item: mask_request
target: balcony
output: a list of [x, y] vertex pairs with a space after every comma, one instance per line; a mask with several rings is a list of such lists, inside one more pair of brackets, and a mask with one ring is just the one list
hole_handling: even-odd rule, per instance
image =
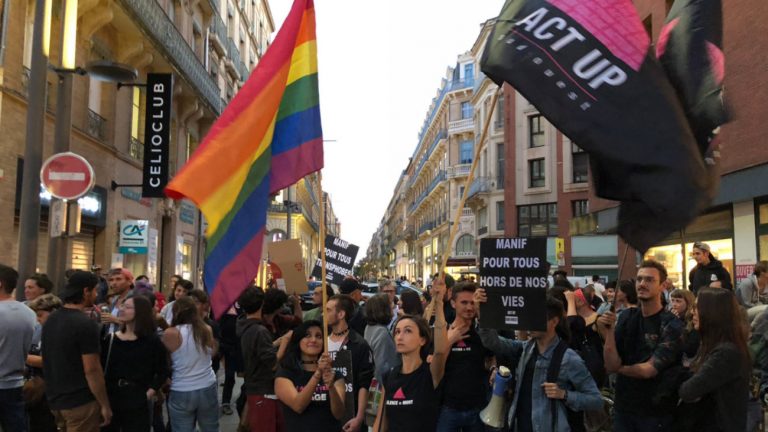
[[131, 136], [129, 144], [129, 155], [133, 158], [139, 161], [143, 161], [144, 155], [144, 145], [137, 139]]
[[484, 227], [480, 227], [478, 230], [478, 236], [486, 235], [488, 232], [488, 227], [486, 226]]
[[418, 235], [421, 235], [427, 231], [430, 230], [434, 229], [436, 225], [435, 222], [428, 222], [421, 225], [418, 232]]
[[422, 128], [419, 134], [419, 142], [421, 142], [429, 127], [435, 117], [444, 98], [448, 93], [473, 87], [475, 82], [474, 77], [470, 77], [465, 80], [446, 81], [439, 93], [435, 98], [429, 114], [423, 123]]
[[160, 5], [157, 0], [115, 0], [152, 41], [160, 53], [172, 63], [192, 88], [200, 94], [201, 98], [217, 116], [223, 109], [219, 95], [219, 88], [191, 47], [183, 37]]
[[451, 134], [474, 131], [474, 118], [467, 118], [465, 119], [457, 120], [449, 122], [448, 127], [448, 133]]
[[101, 141], [105, 141], [106, 133], [106, 120], [98, 114], [93, 111], [89, 109], [88, 112], [88, 116], [87, 133], [93, 137]]
[[441, 140], [445, 139], [447, 136], [446, 130], [440, 130], [430, 146], [422, 156], [416, 169], [408, 184], [409, 187], [413, 185], [421, 172], [422, 168], [429, 159]]
[[440, 171], [436, 177], [432, 180], [428, 186], [412, 203], [409, 208], [409, 213], [413, 212], [421, 203], [442, 181], [446, 180], [446, 175], [445, 171]]
[[490, 179], [487, 177], [478, 177], [473, 180], [468, 192], [467, 197], [469, 199], [476, 195], [483, 193], [486, 193], [490, 192]]
[[209, 37], [212, 47], [221, 55], [226, 55], [227, 50], [226, 44], [227, 38], [228, 40], [226, 26], [218, 13], [212, 17], [211, 22]]
[[450, 179], [456, 178], [465, 177], [470, 173], [471, 164], [459, 164], [461, 165], [456, 165], [448, 168], [447, 173], [447, 177]]
[[462, 211], [462, 217], [474, 217], [474, 212], [469, 208], [463, 208]]

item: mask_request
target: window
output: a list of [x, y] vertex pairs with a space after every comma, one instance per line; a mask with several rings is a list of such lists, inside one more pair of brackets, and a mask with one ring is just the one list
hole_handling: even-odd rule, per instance
[[531, 148], [540, 147], [544, 145], [544, 130], [542, 124], [542, 115], [533, 115], [528, 118], [529, 122], [529, 147]]
[[504, 96], [500, 95], [498, 99], [497, 104], [495, 116], [494, 128], [498, 130], [499, 129], [503, 129], [504, 125]]
[[529, 236], [533, 237], [538, 236], [558, 236], [557, 213], [557, 203], [550, 203], [548, 204], [540, 204], [524, 206], [518, 206], [518, 236], [523, 237]]
[[463, 141], [460, 145], [460, 163], [463, 164], [472, 163], [473, 155], [473, 141]]
[[768, 260], [768, 203], [759, 203], [757, 206], [756, 216], [758, 241], [759, 257], [760, 260]]
[[474, 65], [470, 63], [471, 64], [468, 64], [464, 65], [464, 81], [467, 82], [472, 82], [474, 79]]
[[455, 250], [456, 256], [476, 256], [475, 242], [474, 237], [470, 234], [464, 234], [457, 240]]
[[588, 166], [589, 162], [588, 155], [583, 149], [572, 143], [571, 145], [572, 149], [572, 159], [573, 183], [584, 183], [588, 182]]
[[575, 200], [571, 202], [572, 208], [572, 213], [573, 217], [579, 217], [585, 215], [589, 213], [588, 204], [588, 200]]
[[529, 187], [534, 188], [541, 187], [545, 187], [545, 171], [544, 160], [546, 160], [542, 158], [537, 159], [529, 160]]
[[142, 141], [141, 135], [143, 132], [140, 127], [141, 119], [141, 91], [139, 87], [133, 87], [131, 121], [131, 138], [136, 139], [134, 140]]
[[465, 186], [461, 185], [463, 186], [459, 186], [458, 194], [458, 198], [461, 199], [463, 197], [465, 189]]
[[462, 102], [461, 105], [461, 119], [465, 119], [472, 118], [473, 114], [473, 108], [470, 102]]
[[496, 204], [496, 218], [497, 224], [496, 229], [502, 231], [505, 229], [505, 214], [504, 201], [497, 201]]
[[497, 189], [503, 189], [505, 180], [505, 149], [503, 141], [502, 143], [497, 143], [497, 174], [496, 185]]

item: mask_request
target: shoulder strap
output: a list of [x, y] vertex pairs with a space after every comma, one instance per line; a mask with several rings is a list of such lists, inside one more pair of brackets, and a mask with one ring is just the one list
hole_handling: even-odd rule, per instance
[[108, 347], [107, 357], [105, 363], [104, 372], [104, 376], [106, 376], [108, 370], [111, 353], [114, 340], [115, 336], [115, 332], [111, 332], [113, 333], [110, 333], [110, 341]]
[[[556, 383], [558, 378], [563, 358], [568, 346], [564, 341], [560, 340], [554, 349], [547, 371], [547, 382]], [[557, 412], [557, 400], [550, 400], [552, 421], [551, 422], [553, 432], [557, 430], [557, 421], [558, 417]]]

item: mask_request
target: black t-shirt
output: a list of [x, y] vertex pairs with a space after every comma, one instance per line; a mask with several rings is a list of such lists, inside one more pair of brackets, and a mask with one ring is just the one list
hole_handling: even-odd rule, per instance
[[421, 366], [409, 374], [402, 374], [400, 368], [394, 368], [383, 375], [383, 384], [385, 391], [385, 413], [389, 430], [401, 432], [418, 432], [435, 431], [439, 412], [439, 392], [434, 387], [431, 372], [428, 364], [424, 361]]
[[58, 410], [75, 408], [95, 400], [86, 380], [83, 366], [82, 355], [89, 354], [100, 354], [99, 326], [84, 313], [78, 309], [61, 308], [51, 314], [43, 327], [42, 336], [42, 351], [44, 371], [46, 383], [46, 395], [51, 409]]
[[451, 348], [447, 360], [445, 374], [443, 380], [443, 404], [451, 408], [462, 411], [476, 409], [481, 409], [486, 406], [489, 389], [488, 378], [489, 373], [485, 370], [485, 360], [494, 354], [484, 348], [481, 340], [473, 325], [468, 332], [469, 337], [456, 343]]
[[[105, 374], [105, 382], [109, 393], [113, 393], [118, 386], [118, 380], [127, 380], [131, 387], [138, 390], [137, 394], [142, 395], [146, 393], [147, 389], [152, 388], [157, 391], [163, 386], [170, 375], [167, 350], [158, 337], [153, 334], [149, 336], [125, 341], [116, 336], [110, 336], [102, 340], [101, 360]], [[109, 348], [112, 344], [111, 355]]]
[[[334, 417], [331, 411], [330, 398], [328, 391], [328, 387], [323, 383], [319, 383], [316, 387], [311, 401], [304, 411], [300, 414], [296, 412], [285, 404], [282, 403], [286, 429], [288, 431], [298, 431], [311, 430], [321, 432], [325, 431], [330, 432], [339, 432], [342, 426], [338, 420]], [[310, 372], [302, 370], [290, 370], [281, 368], [277, 373], [276, 378], [285, 378], [291, 381], [298, 392], [302, 390], [310, 380], [314, 372]], [[342, 379], [337, 373], [336, 380]]]
[[645, 362], [652, 358], [655, 367], [658, 372], [657, 377], [650, 379], [637, 379], [618, 374], [615, 387], [616, 392], [615, 406], [618, 411], [645, 416], [661, 416], [670, 414], [675, 403], [667, 404], [658, 401], [665, 388], [664, 383], [666, 370], [673, 366], [679, 366], [681, 362], [681, 353], [683, 346], [681, 321], [669, 312], [664, 310], [647, 317], [643, 316], [640, 308], [630, 308], [620, 314], [616, 327], [615, 334], [617, 350], [623, 365], [627, 366]]
[[516, 418], [517, 432], [533, 432], [532, 419], [533, 376], [538, 355], [538, 351], [535, 347], [528, 362], [525, 366], [523, 377], [520, 387], [520, 393], [518, 399], [518, 406], [516, 412]]

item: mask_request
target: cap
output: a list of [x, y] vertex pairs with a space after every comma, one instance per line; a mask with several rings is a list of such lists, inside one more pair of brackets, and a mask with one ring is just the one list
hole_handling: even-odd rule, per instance
[[707, 243], [700, 242], [696, 242], [693, 244], [693, 248], [694, 248], [702, 250], [709, 252], [711, 252], [711, 248], [710, 247]]
[[110, 270], [109, 274], [112, 275], [120, 273], [121, 274], [129, 281], [132, 282], [134, 281], [134, 277], [132, 273], [132, 272], [127, 269], [123, 268], [115, 268]]
[[350, 278], [342, 281], [339, 287], [339, 292], [343, 294], [350, 294], [357, 290], [361, 290], [361, 285], [354, 279]]

